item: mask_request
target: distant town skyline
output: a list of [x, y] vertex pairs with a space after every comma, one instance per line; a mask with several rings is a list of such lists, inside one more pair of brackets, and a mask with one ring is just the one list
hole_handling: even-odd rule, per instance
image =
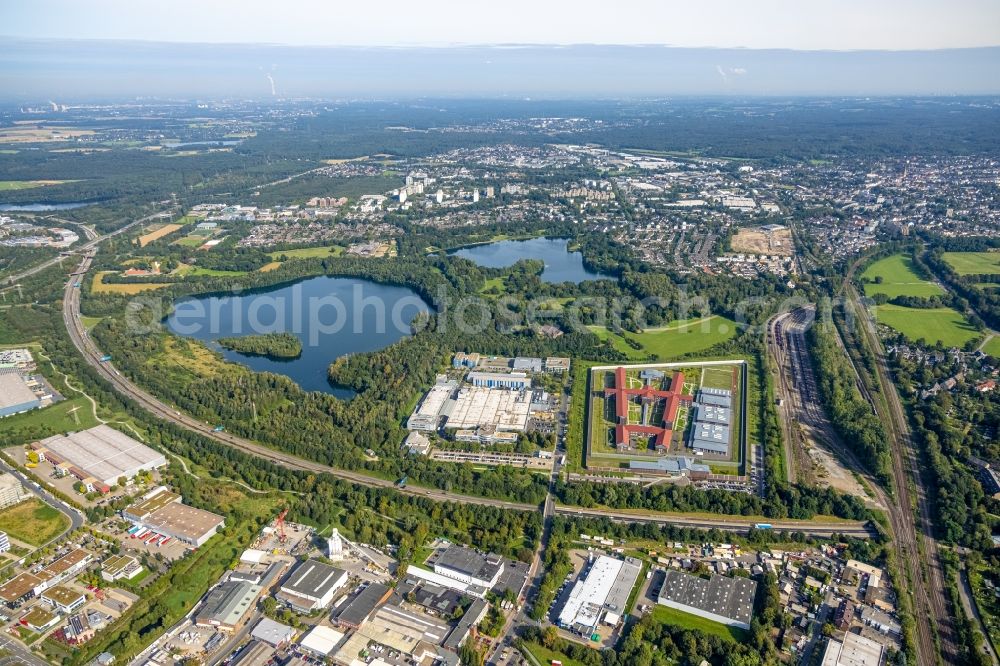
[[277, 4], [258, 0], [208, 2], [192, 0], [150, 3], [127, 0], [35, 0], [29, 3], [9, 3], [3, 8], [1, 32], [4, 36], [35, 39], [98, 39], [227, 44], [246, 43], [324, 46], [436, 46], [482, 44], [587, 44], [662, 45], [675, 47], [822, 50], [921, 50], [1000, 46], [1000, 4], [994, 0], [963, 0], [947, 3], [931, 0], [817, 0], [802, 2], [787, 0], [671, 2], [652, 0], [622, 0], [612, 5], [596, 0], [553, 1], [509, 0], [503, 4], [446, 0], [426, 0], [418, 4], [389, 0], [372, 0], [362, 3], [333, 3], [291, 0]]

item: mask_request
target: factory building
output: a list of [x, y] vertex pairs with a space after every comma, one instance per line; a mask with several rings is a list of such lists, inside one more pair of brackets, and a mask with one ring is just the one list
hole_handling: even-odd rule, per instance
[[142, 471], [150, 471], [167, 465], [163, 455], [107, 425], [103, 424], [90, 429], [65, 435], [56, 435], [31, 444], [32, 449], [38, 452], [40, 458], [71, 473], [87, 486], [88, 490], [106, 492], [122, 478], [129, 480]]
[[249, 612], [254, 608], [256, 601], [262, 590], [260, 586], [245, 581], [229, 580], [218, 585], [207, 594], [204, 602], [195, 616], [195, 623], [199, 626], [214, 627], [222, 631], [233, 631], [242, 625]]
[[500, 388], [514, 390], [524, 390], [530, 388], [531, 381], [524, 372], [499, 373], [493, 372], [482, 372], [474, 371], [467, 374], [467, 381], [476, 387], [491, 388]]
[[707, 580], [698, 576], [674, 570], [667, 570], [657, 600], [659, 604], [727, 625], [749, 630], [757, 582], [744, 578], [732, 578], [714, 574]]
[[600, 622], [615, 626], [621, 621], [625, 613], [628, 598], [641, 571], [641, 562], [633, 557], [624, 560], [602, 555], [593, 561], [585, 576], [576, 581], [565, 604], [559, 614], [559, 626], [585, 636], [592, 635]]
[[828, 642], [822, 659], [821, 666], [881, 666], [883, 658], [884, 647], [875, 641], [853, 633], [847, 633], [842, 642], [831, 638]]
[[38, 408], [42, 401], [28, 386], [23, 377], [16, 372], [0, 373], [0, 417], [4, 417]]
[[348, 579], [347, 572], [319, 561], [310, 559], [299, 564], [283, 582], [277, 595], [278, 600], [283, 602], [295, 609], [308, 613], [314, 610], [328, 607], [332, 602], [335, 592], [345, 585]]
[[484, 554], [470, 548], [453, 544], [438, 556], [433, 565], [434, 573], [465, 583], [490, 590], [497, 584], [504, 569], [504, 562], [500, 556], [490, 553]]
[[449, 380], [443, 375], [437, 378], [436, 384], [432, 386], [407, 420], [407, 429], [413, 431], [425, 431], [432, 432], [438, 429], [442, 416], [447, 416], [453, 393], [458, 389], [458, 383], [453, 380]]

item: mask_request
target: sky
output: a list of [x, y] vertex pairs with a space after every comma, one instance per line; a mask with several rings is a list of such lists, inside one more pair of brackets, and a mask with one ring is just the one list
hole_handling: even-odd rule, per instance
[[256, 43], [326, 46], [438, 46], [458, 44], [653, 44], [683, 47], [826, 50], [888, 49], [893, 51], [1000, 46], [1000, 0], [680, 0], [506, 0], [485, 2], [481, 0], [281, 0], [29, 0], [0, 0], [0, 35], [25, 38], [96, 39], [216, 43]]

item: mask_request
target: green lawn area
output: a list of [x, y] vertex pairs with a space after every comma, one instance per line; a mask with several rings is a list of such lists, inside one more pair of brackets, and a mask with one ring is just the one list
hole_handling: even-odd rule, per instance
[[916, 309], [887, 304], [874, 308], [878, 322], [889, 326], [913, 341], [924, 339], [929, 345], [939, 341], [947, 347], [960, 347], [970, 340], [977, 339], [981, 335], [962, 314], [951, 308]]
[[272, 260], [279, 260], [279, 257], [284, 256], [290, 259], [323, 258], [333, 256], [339, 256], [344, 252], [345, 248], [338, 245], [326, 246], [302, 248], [272, 252], [269, 255]]
[[864, 289], [866, 295], [884, 294], [890, 298], [900, 296], [929, 297], [944, 294], [943, 290], [939, 285], [921, 278], [916, 271], [911, 257], [901, 254], [897, 254], [879, 260], [870, 265], [862, 275], [862, 280], [868, 281], [881, 277], [883, 283], [865, 282]]
[[1000, 336], [995, 336], [986, 343], [983, 348], [983, 352], [994, 357], [1000, 357]]
[[175, 275], [190, 276], [237, 276], [246, 275], [246, 271], [232, 271], [213, 269], [196, 266], [184, 265], [175, 270]]
[[542, 666], [550, 666], [552, 660], [558, 660], [562, 662], [563, 666], [584, 666], [582, 662], [570, 658], [560, 653], [548, 649], [538, 643], [530, 642], [525, 642], [525, 648], [537, 661]]
[[[703, 351], [733, 337], [736, 332], [736, 324], [732, 321], [717, 314], [703, 319], [677, 321], [663, 327], [647, 329], [641, 333], [626, 332], [622, 335], [615, 334], [601, 326], [588, 326], [588, 329], [603, 340], [610, 340], [615, 349], [625, 354], [630, 360], [637, 361], [645, 360], [652, 354], [660, 361], [670, 360], [687, 354]], [[637, 350], [628, 344], [625, 339], [630, 339], [638, 343], [643, 349]]]
[[730, 390], [732, 389], [733, 370], [733, 366], [725, 366], [723, 367], [707, 367], [703, 368], [702, 375], [701, 387], [708, 388], [716, 388]]
[[[46, 186], [63, 184], [77, 181], [59, 180], [0, 180], [0, 191], [9, 191], [29, 189]], [[6, 155], [6, 151], [2, 151]]]
[[102, 317], [82, 316], [81, 315], [80, 319], [85, 328], [89, 331], [104, 319]]
[[0, 420], [0, 436], [6, 441], [23, 441], [25, 437], [19, 437], [18, 434], [30, 432], [32, 437], [39, 438], [61, 433], [89, 428], [98, 425], [94, 417], [91, 403], [85, 397], [79, 396], [59, 402], [44, 408], [15, 415]]
[[678, 626], [687, 629], [696, 630], [728, 640], [743, 642], [747, 637], [746, 632], [738, 628], [728, 626], [682, 611], [657, 604], [652, 611], [653, 618], [658, 622]]
[[1000, 252], [945, 252], [942, 257], [959, 275], [980, 274], [1000, 274]]
[[173, 244], [188, 247], [198, 247], [204, 244], [208, 237], [201, 234], [193, 233], [172, 242]]
[[0, 530], [5, 531], [10, 536], [21, 541], [38, 546], [53, 538], [69, 526], [69, 519], [59, 511], [35, 498], [28, 500], [0, 511]]

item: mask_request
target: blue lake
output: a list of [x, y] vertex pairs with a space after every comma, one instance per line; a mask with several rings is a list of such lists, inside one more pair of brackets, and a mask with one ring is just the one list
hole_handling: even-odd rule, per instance
[[554, 283], [569, 282], [578, 283], [590, 280], [615, 279], [614, 277], [589, 270], [584, 266], [582, 253], [568, 250], [569, 241], [564, 239], [536, 238], [528, 240], [505, 240], [453, 250], [447, 254], [468, 259], [483, 267], [494, 268], [508, 267], [523, 259], [541, 260], [545, 266], [540, 278], [545, 282]]
[[[163, 322], [171, 332], [200, 340], [221, 353], [225, 359], [242, 364], [256, 371], [280, 373], [287, 376], [306, 391], [322, 391], [344, 399], [354, 396], [352, 389], [331, 384], [327, 375], [328, 366], [337, 358], [350, 354], [376, 351], [392, 344], [410, 334], [410, 325], [417, 313], [430, 311], [429, 306], [412, 289], [375, 283], [363, 279], [320, 276], [293, 283], [236, 295], [207, 295], [178, 300], [173, 313]], [[218, 338], [289, 331], [302, 341], [302, 355], [295, 359], [282, 359], [243, 354], [223, 348], [216, 342]]]

